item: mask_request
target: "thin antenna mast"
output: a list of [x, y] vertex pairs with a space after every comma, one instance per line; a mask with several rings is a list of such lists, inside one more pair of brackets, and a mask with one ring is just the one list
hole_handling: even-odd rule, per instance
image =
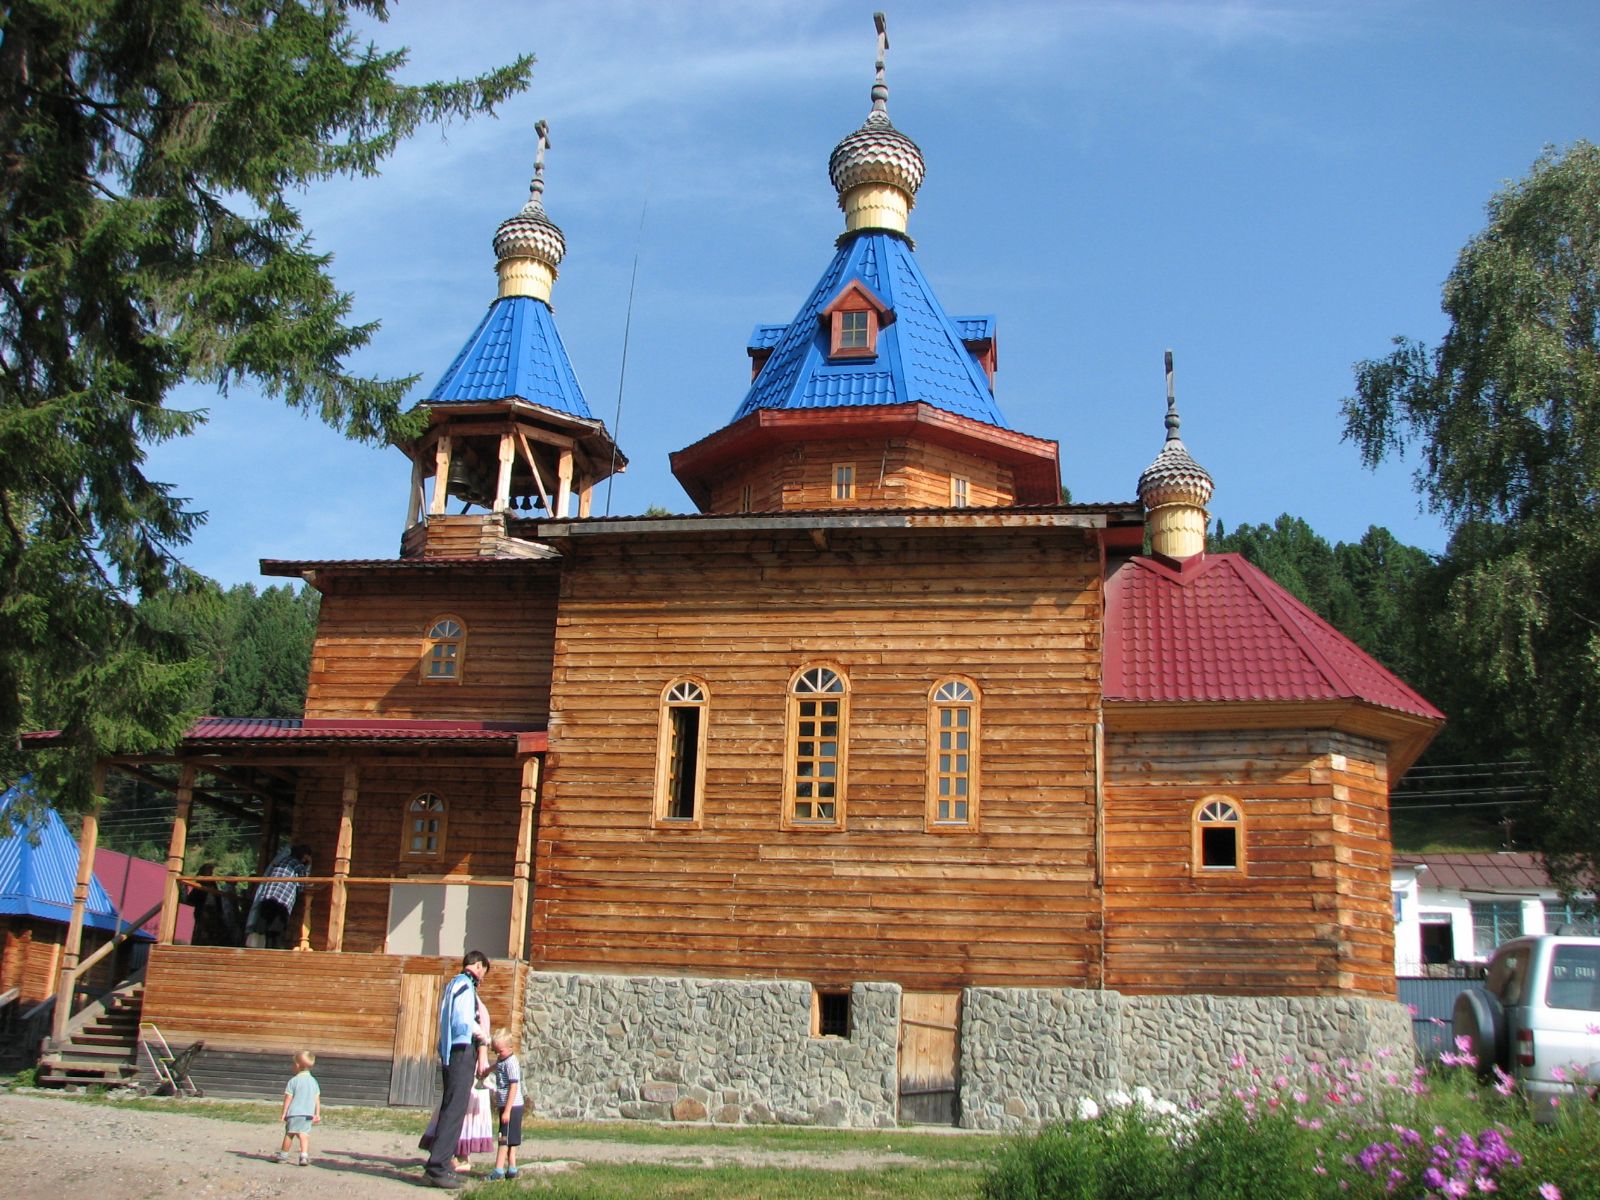
[[612, 432], [612, 451], [610, 469], [607, 480], [605, 515], [610, 516], [620, 436], [624, 388], [631, 330], [631, 322], [642, 238], [648, 206], [648, 184], [641, 209], [641, 217], [637, 233], [626, 313], [615, 416]]

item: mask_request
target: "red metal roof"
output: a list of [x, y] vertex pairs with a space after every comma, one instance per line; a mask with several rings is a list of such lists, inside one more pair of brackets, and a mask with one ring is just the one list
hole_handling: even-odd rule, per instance
[[1549, 890], [1552, 886], [1540, 855], [1523, 852], [1497, 852], [1493, 853], [1462, 853], [1394, 855], [1394, 866], [1426, 866], [1427, 872], [1422, 881], [1423, 885], [1434, 890], [1485, 891], [1512, 891]]
[[273, 741], [316, 742], [505, 742], [519, 745], [520, 752], [543, 752], [546, 740], [545, 730], [525, 723], [489, 721], [384, 719], [348, 720], [322, 719], [271, 719], [208, 717], [199, 719], [184, 735], [184, 745]]
[[1442, 719], [1444, 714], [1238, 554], [1199, 555], [1181, 562], [1149, 557], [1134, 557], [1115, 570], [1106, 584], [1104, 693], [1107, 700], [1158, 702], [1321, 701], [1351, 699], [1431, 719]]

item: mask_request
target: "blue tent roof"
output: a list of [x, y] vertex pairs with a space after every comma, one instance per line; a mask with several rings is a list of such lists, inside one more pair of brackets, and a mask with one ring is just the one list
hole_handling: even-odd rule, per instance
[[513, 397], [585, 420], [593, 419], [548, 306], [540, 300], [524, 296], [497, 298], [445, 374], [424, 399], [429, 404], [501, 400]]
[[[964, 329], [944, 311], [916, 262], [906, 239], [883, 231], [866, 231], [845, 239], [818, 284], [793, 321], [774, 339], [771, 326], [758, 326], [751, 339], [753, 348], [775, 347], [734, 416], [736, 421], [759, 409], [788, 409], [919, 403], [1001, 428], [1010, 428], [993, 398], [985, 371], [964, 344]], [[851, 280], [858, 280], [892, 311], [895, 319], [879, 331], [875, 357], [829, 361], [829, 336], [818, 316]]]
[[[54, 810], [47, 808], [14, 833], [0, 834], [0, 914], [32, 917], [66, 924], [70, 922], [74, 890], [79, 862], [78, 845]], [[92, 876], [84, 920], [85, 927], [114, 931], [123, 927], [109, 895], [97, 879]], [[9, 808], [20, 798], [15, 786], [0, 794], [0, 821], [8, 821]]]

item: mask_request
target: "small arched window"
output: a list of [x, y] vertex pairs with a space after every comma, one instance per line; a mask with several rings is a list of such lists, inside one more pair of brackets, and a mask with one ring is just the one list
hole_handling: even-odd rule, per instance
[[424, 792], [412, 797], [407, 808], [404, 838], [404, 852], [406, 857], [421, 858], [435, 858], [442, 854], [445, 846], [447, 822], [447, 805], [443, 798], [433, 792]]
[[848, 690], [844, 677], [831, 667], [817, 666], [802, 670], [791, 682], [788, 703], [788, 726], [783, 823], [784, 827], [807, 827], [844, 828], [848, 717]]
[[1201, 871], [1242, 871], [1245, 865], [1244, 846], [1244, 824], [1241, 810], [1235, 802], [1223, 797], [1207, 797], [1195, 806], [1193, 820], [1193, 847], [1195, 868]]
[[699, 828], [701, 820], [704, 789], [708, 694], [702, 683], [685, 679], [669, 684], [662, 693], [654, 815], [655, 821], [659, 826]]
[[966, 679], [952, 678], [936, 684], [930, 692], [928, 742], [927, 827], [932, 830], [956, 831], [974, 829], [977, 823], [979, 698], [975, 685]]
[[438, 617], [430, 624], [424, 642], [421, 667], [424, 682], [460, 682], [464, 666], [466, 633], [464, 625], [457, 617], [447, 615]]

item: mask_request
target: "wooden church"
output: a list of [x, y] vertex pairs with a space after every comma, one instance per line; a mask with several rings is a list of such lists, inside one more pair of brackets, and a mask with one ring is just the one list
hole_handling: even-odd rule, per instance
[[[544, 207], [544, 130], [528, 203], [494, 235], [500, 292], [424, 404], [432, 422], [409, 457], [411, 511], [396, 559], [263, 562], [263, 572], [315, 586], [322, 605], [303, 720], [202, 719], [181, 742], [168, 909], [176, 906], [190, 806], [208, 802], [260, 817], [264, 856], [292, 840], [314, 851], [292, 951], [158, 945], [150, 956], [143, 1011], [174, 1043], [203, 1038], [215, 1081], [248, 1079], [252, 1062], [310, 1043], [333, 1096], [425, 1102], [438, 988], [465, 947], [489, 952], [488, 1003], [520, 1029], [535, 1109], [557, 1115], [882, 1124], [923, 1115], [980, 1126], [1047, 1119], [1074, 1080], [1010, 1081], [993, 1014], [1032, 1012], [1029, 1055], [1105, 1038], [1103, 1084], [1140, 1081], [1175, 1046], [1230, 1046], [1260, 1027], [1292, 1050], [1410, 1043], [1395, 1013], [1387, 794], [1442, 722], [1437, 710], [1243, 559], [1204, 552], [1211, 479], [1185, 448], [1169, 382], [1165, 440], [1127, 502], [1063, 504], [1057, 442], [1010, 427], [995, 396], [996, 319], [945, 311], [907, 236], [925, 159], [888, 116], [882, 19], [870, 113], [827, 164], [845, 221], [832, 257], [790, 321], [754, 327], [749, 389], [720, 428], [687, 428], [670, 465], [697, 511], [681, 516], [593, 517], [590, 492], [626, 461], [582, 394], [549, 306], [566, 241]], [[1203, 1024], [1160, 1047], [1129, 1022], [1163, 1004]], [[147, 761], [106, 764], [153, 779]]]

